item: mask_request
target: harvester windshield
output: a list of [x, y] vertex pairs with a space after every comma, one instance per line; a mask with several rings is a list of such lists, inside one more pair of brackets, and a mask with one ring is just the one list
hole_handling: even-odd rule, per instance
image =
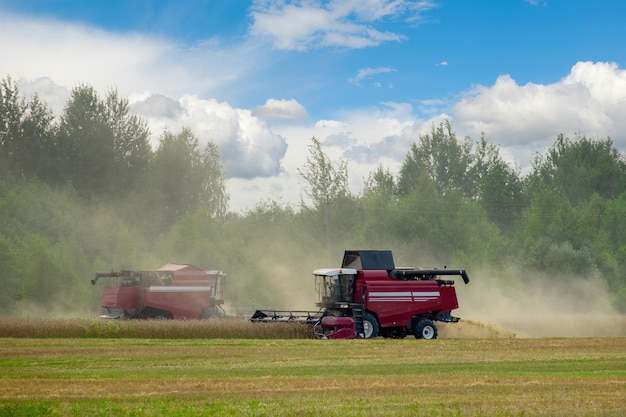
[[337, 302], [352, 302], [354, 289], [354, 281], [357, 273], [357, 269], [339, 268], [332, 269], [318, 269], [313, 272], [315, 279], [315, 286], [320, 298], [320, 306], [325, 307], [333, 304]]
[[223, 299], [224, 280], [226, 277], [226, 273], [218, 270], [207, 270], [206, 273], [213, 287], [213, 299]]

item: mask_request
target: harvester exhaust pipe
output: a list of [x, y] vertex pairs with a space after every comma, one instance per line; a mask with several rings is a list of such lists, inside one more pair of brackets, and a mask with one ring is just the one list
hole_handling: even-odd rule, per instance
[[105, 276], [105, 274], [103, 273], [95, 273], [94, 277], [91, 279], [91, 283], [92, 285], [96, 285], [96, 283], [100, 277]]
[[468, 284], [470, 280], [468, 274], [467, 276], [467, 272], [464, 270], [460, 270], [461, 274], [460, 274], [463, 280], [466, 285]]
[[118, 272], [112, 271], [110, 272], [99, 272], [95, 273], [93, 278], [90, 281], [92, 285], [95, 285], [99, 278], [104, 277], [117, 277], [129, 275], [127, 271], [120, 271]]

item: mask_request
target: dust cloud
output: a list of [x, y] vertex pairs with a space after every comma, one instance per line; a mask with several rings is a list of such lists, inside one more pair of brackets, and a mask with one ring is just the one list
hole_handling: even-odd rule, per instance
[[315, 248], [307, 247], [293, 241], [279, 233], [274, 233], [261, 243], [251, 244], [246, 248], [248, 252], [246, 257], [252, 261], [229, 273], [229, 279], [225, 293], [226, 302], [231, 304], [239, 315], [251, 314], [256, 310], [283, 310], [316, 311], [320, 309], [315, 304], [318, 300], [314, 278], [312, 274], [313, 270], [317, 268], [326, 267], [323, 254], [324, 247]]
[[[268, 305], [262, 305], [254, 306], [255, 308], [264, 309], [295, 310], [317, 310], [320, 308], [315, 306], [317, 298], [312, 272], [314, 268], [308, 268], [297, 262], [293, 264], [285, 262], [285, 259], [276, 259], [270, 255], [259, 260], [257, 264], [259, 277], [263, 277], [261, 284], [264, 288], [263, 289], [267, 294], [266, 298]], [[292, 259], [303, 259], [301, 257]]]
[[439, 337], [447, 339], [496, 339], [509, 339], [517, 337], [515, 333], [493, 324], [488, 324], [470, 320], [463, 320], [456, 323], [437, 323]]
[[19, 301], [13, 307], [10, 312], [2, 315], [4, 317], [31, 318], [61, 319], [72, 318], [96, 317], [102, 312], [97, 303], [92, 308], [72, 306], [67, 305], [68, 300], [59, 294], [50, 296], [50, 303], [45, 305], [32, 301]]
[[579, 276], [551, 275], [544, 273], [523, 274], [519, 271], [511, 271], [497, 272], [485, 270], [481, 271], [468, 271], [472, 280], [468, 286], [456, 285], [460, 308], [455, 312], [466, 321], [463, 331], [466, 335], [471, 334], [473, 329], [477, 334], [484, 334], [486, 329], [491, 329], [493, 334], [509, 332], [517, 337], [589, 337], [626, 336], [626, 315], [619, 314], [611, 306], [611, 295], [605, 281], [599, 276]]

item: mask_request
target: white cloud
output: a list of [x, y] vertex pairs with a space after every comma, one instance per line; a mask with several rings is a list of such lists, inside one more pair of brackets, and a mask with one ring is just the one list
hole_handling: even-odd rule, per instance
[[626, 71], [619, 69], [615, 63], [605, 63], [579, 62], [573, 67], [568, 75], [555, 83], [546, 85], [530, 83], [519, 85], [508, 75], [500, 76], [492, 87], [476, 86], [452, 107], [454, 115], [453, 127], [477, 138], [483, 131], [491, 142], [495, 142], [517, 154], [524, 153], [520, 164], [525, 165], [533, 151], [542, 151], [553, 143], [557, 134], [562, 133], [571, 136], [578, 132], [594, 138], [613, 136], [616, 145], [622, 149], [626, 148]]
[[257, 0], [254, 4], [251, 16], [253, 20], [250, 30], [251, 35], [270, 38], [275, 48], [282, 49], [304, 50], [323, 47], [335, 47], [362, 48], [375, 46], [385, 42], [404, 40], [405, 36], [387, 31], [380, 31], [374, 28], [375, 24], [387, 18], [405, 17], [409, 21], [417, 21], [420, 13], [433, 7], [433, 3], [429, 1], [387, 0], [337, 0], [326, 2], [310, 0], [287, 2], [280, 0]]
[[[171, 46], [157, 43], [137, 35], [122, 37], [94, 29], [62, 22], [28, 19], [24, 19], [14, 16], [0, 15], [0, 48], [6, 58], [11, 55], [12, 59], [3, 59], [0, 67], [4, 73], [19, 74], [26, 79], [38, 79], [47, 75], [63, 86], [72, 87], [79, 83], [97, 84], [97, 88], [108, 88], [110, 85], [101, 85], [101, 81], [115, 79], [115, 74], [125, 73], [128, 81], [136, 85], [146, 84], [138, 77], [132, 77], [147, 65], [158, 63], [159, 59]], [[89, 73], [89, 79], [83, 78]]]
[[[416, 119], [410, 112], [410, 105], [402, 103], [381, 103], [380, 108], [357, 109], [348, 114], [341, 120], [321, 120], [311, 126], [283, 126], [276, 129], [287, 141], [288, 149], [282, 164], [286, 173], [297, 176], [297, 169], [303, 165], [308, 155], [308, 146], [313, 135], [320, 140], [324, 152], [333, 160], [344, 159], [348, 160], [348, 168], [353, 192], [359, 192], [362, 188], [364, 179], [381, 164], [393, 173], [397, 173], [411, 143], [418, 139], [420, 135], [430, 130], [431, 121]], [[288, 201], [299, 201], [300, 195], [298, 190], [286, 190], [292, 198], [286, 197]]]
[[244, 212], [254, 208], [259, 202], [273, 200], [282, 205], [290, 205], [295, 208], [299, 207], [301, 186], [300, 179], [297, 175], [289, 175], [282, 173], [274, 177], [257, 178], [253, 181], [237, 178], [233, 178], [227, 179], [225, 184], [228, 193], [230, 193], [230, 199], [229, 206], [232, 211]]
[[264, 119], [293, 120], [303, 119], [307, 116], [307, 112], [305, 108], [294, 99], [267, 99], [265, 105], [257, 107], [253, 109], [252, 114], [257, 117]]
[[173, 97], [189, 92], [200, 94], [214, 94], [237, 85], [236, 81], [253, 69], [247, 64], [253, 60], [258, 66], [263, 65], [263, 58], [252, 41], [221, 48], [218, 41], [207, 41], [193, 47], [183, 47], [165, 39], [154, 38], [133, 33], [117, 34], [77, 24], [47, 19], [26, 18], [0, 11], [0, 50], [5, 59], [0, 59], [0, 74], [10, 74], [20, 81], [28, 82], [48, 78], [59, 86], [69, 90], [79, 84], [88, 84], [103, 92], [115, 87], [124, 97], [139, 91], [154, 91], [158, 86], [158, 93]]
[[338, 127], [342, 126], [346, 126], [346, 124], [342, 122], [335, 120], [330, 120], [322, 119], [315, 123], [315, 127], [317, 128]]
[[363, 80], [371, 78], [376, 75], [386, 73], [392, 72], [396, 72], [398, 70], [388, 67], [380, 67], [374, 68], [366, 67], [358, 70], [356, 76], [348, 79], [348, 81], [356, 85], [360, 85]]
[[140, 116], [147, 121], [154, 135], [152, 144], [156, 147], [158, 136], [166, 129], [175, 133], [184, 127], [190, 127], [198, 138], [202, 147], [210, 140], [218, 146], [226, 175], [230, 178], [246, 178], [271, 177], [280, 174], [280, 162], [284, 156], [286, 149], [285, 139], [271, 130], [264, 121], [253, 115], [250, 110], [234, 108], [225, 102], [219, 102], [214, 99], [201, 99], [194, 95], [185, 95], [175, 100], [156, 94], [133, 103], [132, 108]]
[[27, 97], [37, 95], [43, 102], [47, 103], [53, 112], [57, 116], [61, 114], [71, 95], [70, 89], [61, 86], [57, 84], [50, 77], [43, 77], [31, 81], [27, 81], [23, 78], [19, 80], [18, 85], [19, 91]]
[[157, 119], [158, 120], [162, 119], [177, 120], [182, 116], [184, 110], [179, 102], [161, 94], [143, 93], [145, 94], [137, 94], [130, 97], [129, 100], [132, 104], [131, 109], [133, 112], [141, 115], [145, 118]]

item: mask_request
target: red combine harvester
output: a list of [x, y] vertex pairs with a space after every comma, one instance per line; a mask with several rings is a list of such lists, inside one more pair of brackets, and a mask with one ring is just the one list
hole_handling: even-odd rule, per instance
[[156, 270], [136, 271], [123, 270], [100, 273], [96, 273], [91, 282], [94, 286], [100, 278], [110, 277], [117, 278], [116, 285], [104, 287], [100, 306], [107, 311], [101, 318], [146, 319], [199, 319], [220, 318], [224, 316], [222, 291], [226, 274], [217, 270], [207, 271], [188, 264], [177, 264], [169, 263]]
[[466, 270], [396, 268], [391, 251], [361, 250], [345, 251], [341, 268], [318, 269], [313, 272], [317, 291], [320, 297], [319, 311], [301, 311], [257, 310], [251, 318], [252, 322], [302, 322], [314, 325], [315, 335], [320, 338], [331, 339], [372, 338], [379, 336], [400, 338], [413, 333], [417, 339], [436, 339], [438, 332], [435, 321], [456, 322], [460, 319], [452, 316], [451, 311], [459, 307], [453, 280], [443, 280], [440, 276], [460, 276], [466, 284], [470, 282]]

